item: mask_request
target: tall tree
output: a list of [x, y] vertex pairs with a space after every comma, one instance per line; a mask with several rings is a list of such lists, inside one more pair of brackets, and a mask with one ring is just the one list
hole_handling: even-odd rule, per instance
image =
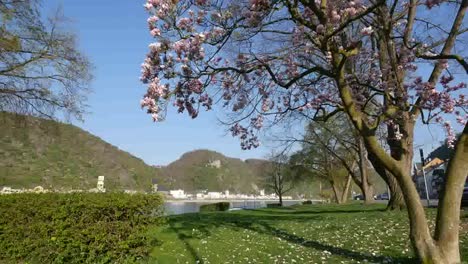
[[[395, 177], [404, 197], [410, 222], [410, 237], [417, 256], [425, 263], [460, 263], [458, 232], [462, 191], [468, 169], [468, 127], [464, 130], [448, 169], [444, 195], [439, 206], [435, 236], [431, 235], [424, 209], [411, 177], [411, 164], [413, 156], [414, 128], [418, 119], [425, 123], [435, 121], [442, 124], [447, 132], [449, 145], [453, 145], [454, 133], [450, 123], [444, 120], [445, 114], [454, 114], [462, 125], [467, 124], [463, 114], [468, 104], [465, 94], [458, 91], [467, 87], [465, 83], [455, 83], [453, 72], [461, 69], [464, 75], [468, 68], [463, 48], [459, 49], [456, 44], [468, 30], [464, 24], [468, 0], [426, 0], [422, 1], [378, 0], [345, 1], [341, 0], [309, 0], [193, 1], [149, 0], [145, 6], [151, 14], [148, 20], [150, 32], [158, 41], [150, 45], [150, 51], [142, 67], [142, 81], [149, 85], [141, 104], [155, 120], [163, 119], [167, 103], [173, 100], [180, 113], [186, 111], [193, 118], [197, 117], [201, 106], [211, 110], [213, 102], [221, 102], [235, 117], [231, 130], [233, 135], [240, 137], [242, 147], [246, 149], [258, 146], [257, 132], [265, 123], [278, 121], [296, 115], [325, 120], [342, 110], [346, 113], [361, 136], [368, 152], [385, 170]], [[386, 152], [376, 136], [377, 129], [383, 125], [387, 127], [387, 143], [390, 147], [390, 153]], [[416, 71], [419, 65], [431, 68], [429, 75], [421, 75], [428, 71]], [[369, 104], [379, 111], [367, 112]]]
[[7, 111], [51, 117], [59, 111], [80, 118], [85, 108], [84, 104], [88, 90], [88, 86], [91, 79], [90, 68], [90, 62], [76, 47], [76, 38], [74, 34], [70, 33], [59, 12], [53, 17], [46, 19], [40, 12], [40, 1], [32, 0], [0, 0], [0, 111]]

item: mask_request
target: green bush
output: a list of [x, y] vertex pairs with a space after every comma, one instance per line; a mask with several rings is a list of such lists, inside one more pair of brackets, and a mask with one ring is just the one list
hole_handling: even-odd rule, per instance
[[228, 202], [220, 202], [216, 203], [201, 205], [200, 208], [200, 212], [220, 211], [227, 211], [230, 207], [230, 203]]
[[279, 203], [270, 203], [272, 204], [267, 204], [267, 208], [276, 208], [281, 207], [281, 204]]
[[307, 201], [303, 201], [302, 204], [305, 205], [312, 205], [313, 204], [311, 200], [305, 200]]
[[49, 193], [45, 194], [13, 194], [0, 196], [0, 262], [67, 263], [112, 263], [131, 262], [143, 259], [148, 256], [151, 245], [155, 243], [147, 235], [149, 226], [162, 223], [163, 201], [159, 195], [148, 195], [140, 194], [132, 195], [120, 193], [101, 194], [81, 193], [68, 194]]

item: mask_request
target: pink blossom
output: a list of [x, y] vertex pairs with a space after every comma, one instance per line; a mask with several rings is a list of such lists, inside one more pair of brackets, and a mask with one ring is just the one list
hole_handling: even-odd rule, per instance
[[195, 1], [196, 5], [200, 5], [201, 6], [206, 5], [208, 1], [206, 0], [197, 0]]
[[160, 19], [156, 16], [150, 16], [147, 20], [147, 22], [153, 24], [151, 23], [155, 23]]
[[156, 28], [154, 28], [154, 29], [150, 31], [150, 32], [153, 37], [160, 36], [161, 34], [161, 33], [160, 29]]
[[254, 128], [258, 130], [262, 128], [263, 127], [263, 123], [264, 119], [262, 115], [258, 115], [257, 117], [251, 119], [251, 123]]
[[467, 120], [467, 116], [464, 117], [460, 115], [457, 115], [456, 117], [457, 123], [458, 123], [463, 126], [466, 124]]
[[262, 111], [264, 112], [268, 112], [271, 108], [271, 102], [268, 98], [264, 98], [266, 99], [263, 99], [262, 104]]
[[366, 27], [362, 29], [360, 33], [363, 35], [370, 35], [372, 34], [374, 30], [373, 30], [372, 26], [368, 26], [370, 27]]
[[145, 6], [145, 9], [149, 10], [154, 6], [150, 3], [145, 3], [144, 8]]
[[331, 21], [334, 23], [339, 23], [341, 19], [341, 16], [336, 12], [338, 11], [333, 10], [331, 13]]
[[158, 42], [154, 43], [152, 43], [149, 45], [149, 49], [153, 52], [158, 53], [162, 51], [162, 44]]
[[352, 7], [348, 8], [346, 8], [345, 11], [348, 15], [352, 17], [353, 16], [355, 16], [357, 12], [356, 8]]
[[449, 148], [454, 148], [454, 143], [456, 139], [456, 137], [451, 125], [449, 121], [445, 121], [443, 125], [444, 129], [446, 130], [447, 140], [447, 144]]
[[316, 33], [318, 34], [322, 34], [324, 33], [324, 29], [325, 29], [324, 25], [320, 24], [318, 25], [317, 25], [316, 29]]
[[194, 28], [192, 26], [193, 20], [190, 18], [182, 18], [178, 21], [177, 25], [180, 29], [190, 31]]
[[159, 115], [156, 113], [152, 113], [151, 116], [154, 122], [159, 121]]
[[445, 0], [426, 0], [425, 5], [430, 9], [435, 6], [438, 5], [442, 4], [440, 3], [447, 1]]

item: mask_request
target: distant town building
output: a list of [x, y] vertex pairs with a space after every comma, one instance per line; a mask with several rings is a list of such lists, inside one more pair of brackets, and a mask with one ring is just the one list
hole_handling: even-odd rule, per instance
[[[439, 159], [435, 158], [424, 166], [424, 170], [426, 177], [426, 181], [428, 193], [430, 199], [437, 199], [440, 197], [443, 184], [445, 180], [446, 162], [445, 163]], [[413, 176], [413, 180], [421, 197], [426, 199], [426, 191], [424, 179], [423, 174], [421, 168], [421, 164], [415, 164], [415, 172]]]
[[157, 179], [153, 178], [152, 181], [152, 192], [154, 193], [158, 192], [158, 183]]
[[179, 189], [177, 190], [170, 190], [169, 193], [173, 198], [178, 199], [183, 199], [187, 198], [186, 194], [185, 194], [184, 190]]
[[220, 192], [208, 192], [206, 196], [208, 197], [206, 198], [213, 199], [218, 199], [222, 198], [222, 193]]
[[107, 190], [104, 187], [104, 178], [106, 177], [102, 176], [98, 176], [97, 189], [100, 192], [104, 192]]

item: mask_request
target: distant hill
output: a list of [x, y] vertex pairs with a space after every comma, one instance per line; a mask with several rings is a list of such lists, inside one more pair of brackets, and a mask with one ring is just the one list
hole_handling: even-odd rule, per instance
[[228, 190], [234, 193], [252, 193], [261, 189], [262, 175], [261, 168], [262, 164], [268, 162], [264, 160], [246, 160], [245, 162], [240, 159], [227, 157], [220, 153], [208, 150], [195, 150], [184, 154], [177, 160], [166, 166], [161, 168], [161, 176], [168, 181], [169, 188], [181, 188], [187, 191], [207, 190], [210, 191], [223, 191]]
[[109, 190], [119, 190], [126, 189], [147, 190], [151, 189], [151, 178], [163, 179], [157, 173], [157, 169], [144, 163], [141, 159], [135, 157], [130, 154], [75, 126], [54, 121], [32, 117], [0, 112], [0, 186], [10, 186], [16, 188], [31, 188], [39, 185], [46, 188], [83, 189], [96, 188], [97, 178], [100, 174], [105, 176], [105, 187]]

